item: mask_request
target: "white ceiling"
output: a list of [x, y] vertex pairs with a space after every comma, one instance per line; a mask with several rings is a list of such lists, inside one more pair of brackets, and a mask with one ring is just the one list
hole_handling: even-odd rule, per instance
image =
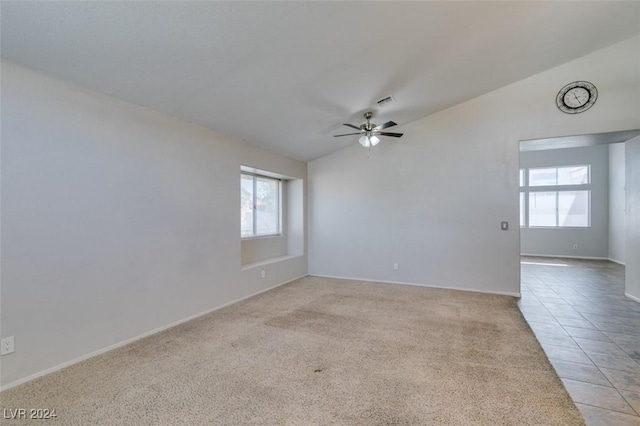
[[333, 134], [350, 132], [341, 123], [362, 123], [362, 113], [386, 95], [393, 95], [395, 102], [379, 108], [373, 122], [395, 121], [400, 125], [388, 131], [401, 131], [403, 125], [443, 109], [566, 62], [640, 33], [640, 2], [208, 2], [1, 2], [1, 57], [28, 67], [49, 73], [121, 99], [200, 124], [292, 158], [308, 161], [356, 143], [356, 137], [332, 138]]

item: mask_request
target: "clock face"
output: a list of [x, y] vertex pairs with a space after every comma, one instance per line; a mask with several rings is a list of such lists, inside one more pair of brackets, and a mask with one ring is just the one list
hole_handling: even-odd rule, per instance
[[590, 97], [589, 91], [582, 87], [575, 87], [566, 93], [563, 98], [564, 104], [571, 108], [577, 108], [581, 107], [587, 103]]
[[558, 107], [562, 112], [573, 114], [580, 113], [590, 108], [595, 102], [597, 98], [597, 88], [592, 84], [585, 81], [575, 81], [577, 82], [570, 83], [561, 89], [557, 96], [556, 101]]

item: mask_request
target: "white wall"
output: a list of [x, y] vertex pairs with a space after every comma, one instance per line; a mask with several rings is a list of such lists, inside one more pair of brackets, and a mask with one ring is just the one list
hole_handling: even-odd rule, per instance
[[[626, 178], [626, 248], [625, 291], [628, 296], [632, 297], [635, 301], [640, 302], [640, 136], [625, 142]], [[640, 108], [636, 110], [640, 115]]]
[[[591, 190], [591, 226], [587, 228], [521, 228], [521, 253], [527, 255], [560, 256], [595, 258], [608, 258], [609, 252], [608, 244], [609, 222], [609, 171], [608, 148], [606, 144], [594, 146], [575, 148], [520, 152], [520, 168], [548, 167], [591, 164], [591, 184], [583, 188]], [[574, 244], [578, 244], [578, 249], [573, 249]]]
[[[241, 270], [240, 214], [240, 164], [288, 175], [306, 181], [306, 164], [269, 153], [218, 133], [45, 76], [3, 61], [2, 70], [2, 265], [1, 336], [15, 336], [15, 353], [1, 357], [1, 382], [5, 387], [51, 368], [308, 273], [306, 255], [252, 269]], [[266, 269], [266, 279], [260, 279], [261, 269]]]
[[301, 179], [287, 180], [287, 255], [300, 255], [306, 252], [307, 229], [306, 222], [307, 215], [305, 210], [306, 200], [306, 182]]
[[616, 143], [608, 145], [609, 157], [609, 214], [608, 239], [609, 251], [608, 258], [622, 264], [625, 264], [625, 205], [626, 201], [625, 190], [625, 143]]
[[[640, 77], [637, 54], [640, 49], [640, 36], [621, 43], [398, 128], [406, 134], [399, 140], [385, 140], [367, 156], [363, 148], [356, 145], [309, 163], [309, 249], [311, 274], [362, 278], [514, 294], [519, 292], [518, 140], [635, 129], [639, 127]], [[600, 98], [594, 107], [583, 114], [569, 115], [560, 112], [555, 105], [555, 95], [564, 85], [575, 80], [589, 80], [599, 88]], [[501, 220], [510, 221], [510, 231], [500, 231]], [[392, 271], [393, 262], [398, 262], [400, 270]]]

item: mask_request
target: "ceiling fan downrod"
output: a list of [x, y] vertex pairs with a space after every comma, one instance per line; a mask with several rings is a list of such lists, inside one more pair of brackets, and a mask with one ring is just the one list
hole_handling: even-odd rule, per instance
[[372, 118], [373, 113], [370, 111], [364, 113], [364, 118], [366, 119], [366, 123], [362, 125], [361, 124], [361, 129], [367, 132], [371, 132], [375, 126], [375, 124], [370, 123], [370, 119]]

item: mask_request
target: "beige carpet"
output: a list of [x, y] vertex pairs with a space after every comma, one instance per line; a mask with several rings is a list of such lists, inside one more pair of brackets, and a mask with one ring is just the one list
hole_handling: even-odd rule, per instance
[[449, 424], [454, 425], [582, 425], [583, 421], [511, 297], [406, 286], [307, 277], [258, 296], [0, 394], [2, 408], [56, 408], [57, 422], [33, 421], [37, 424], [118, 424], [325, 425]]

